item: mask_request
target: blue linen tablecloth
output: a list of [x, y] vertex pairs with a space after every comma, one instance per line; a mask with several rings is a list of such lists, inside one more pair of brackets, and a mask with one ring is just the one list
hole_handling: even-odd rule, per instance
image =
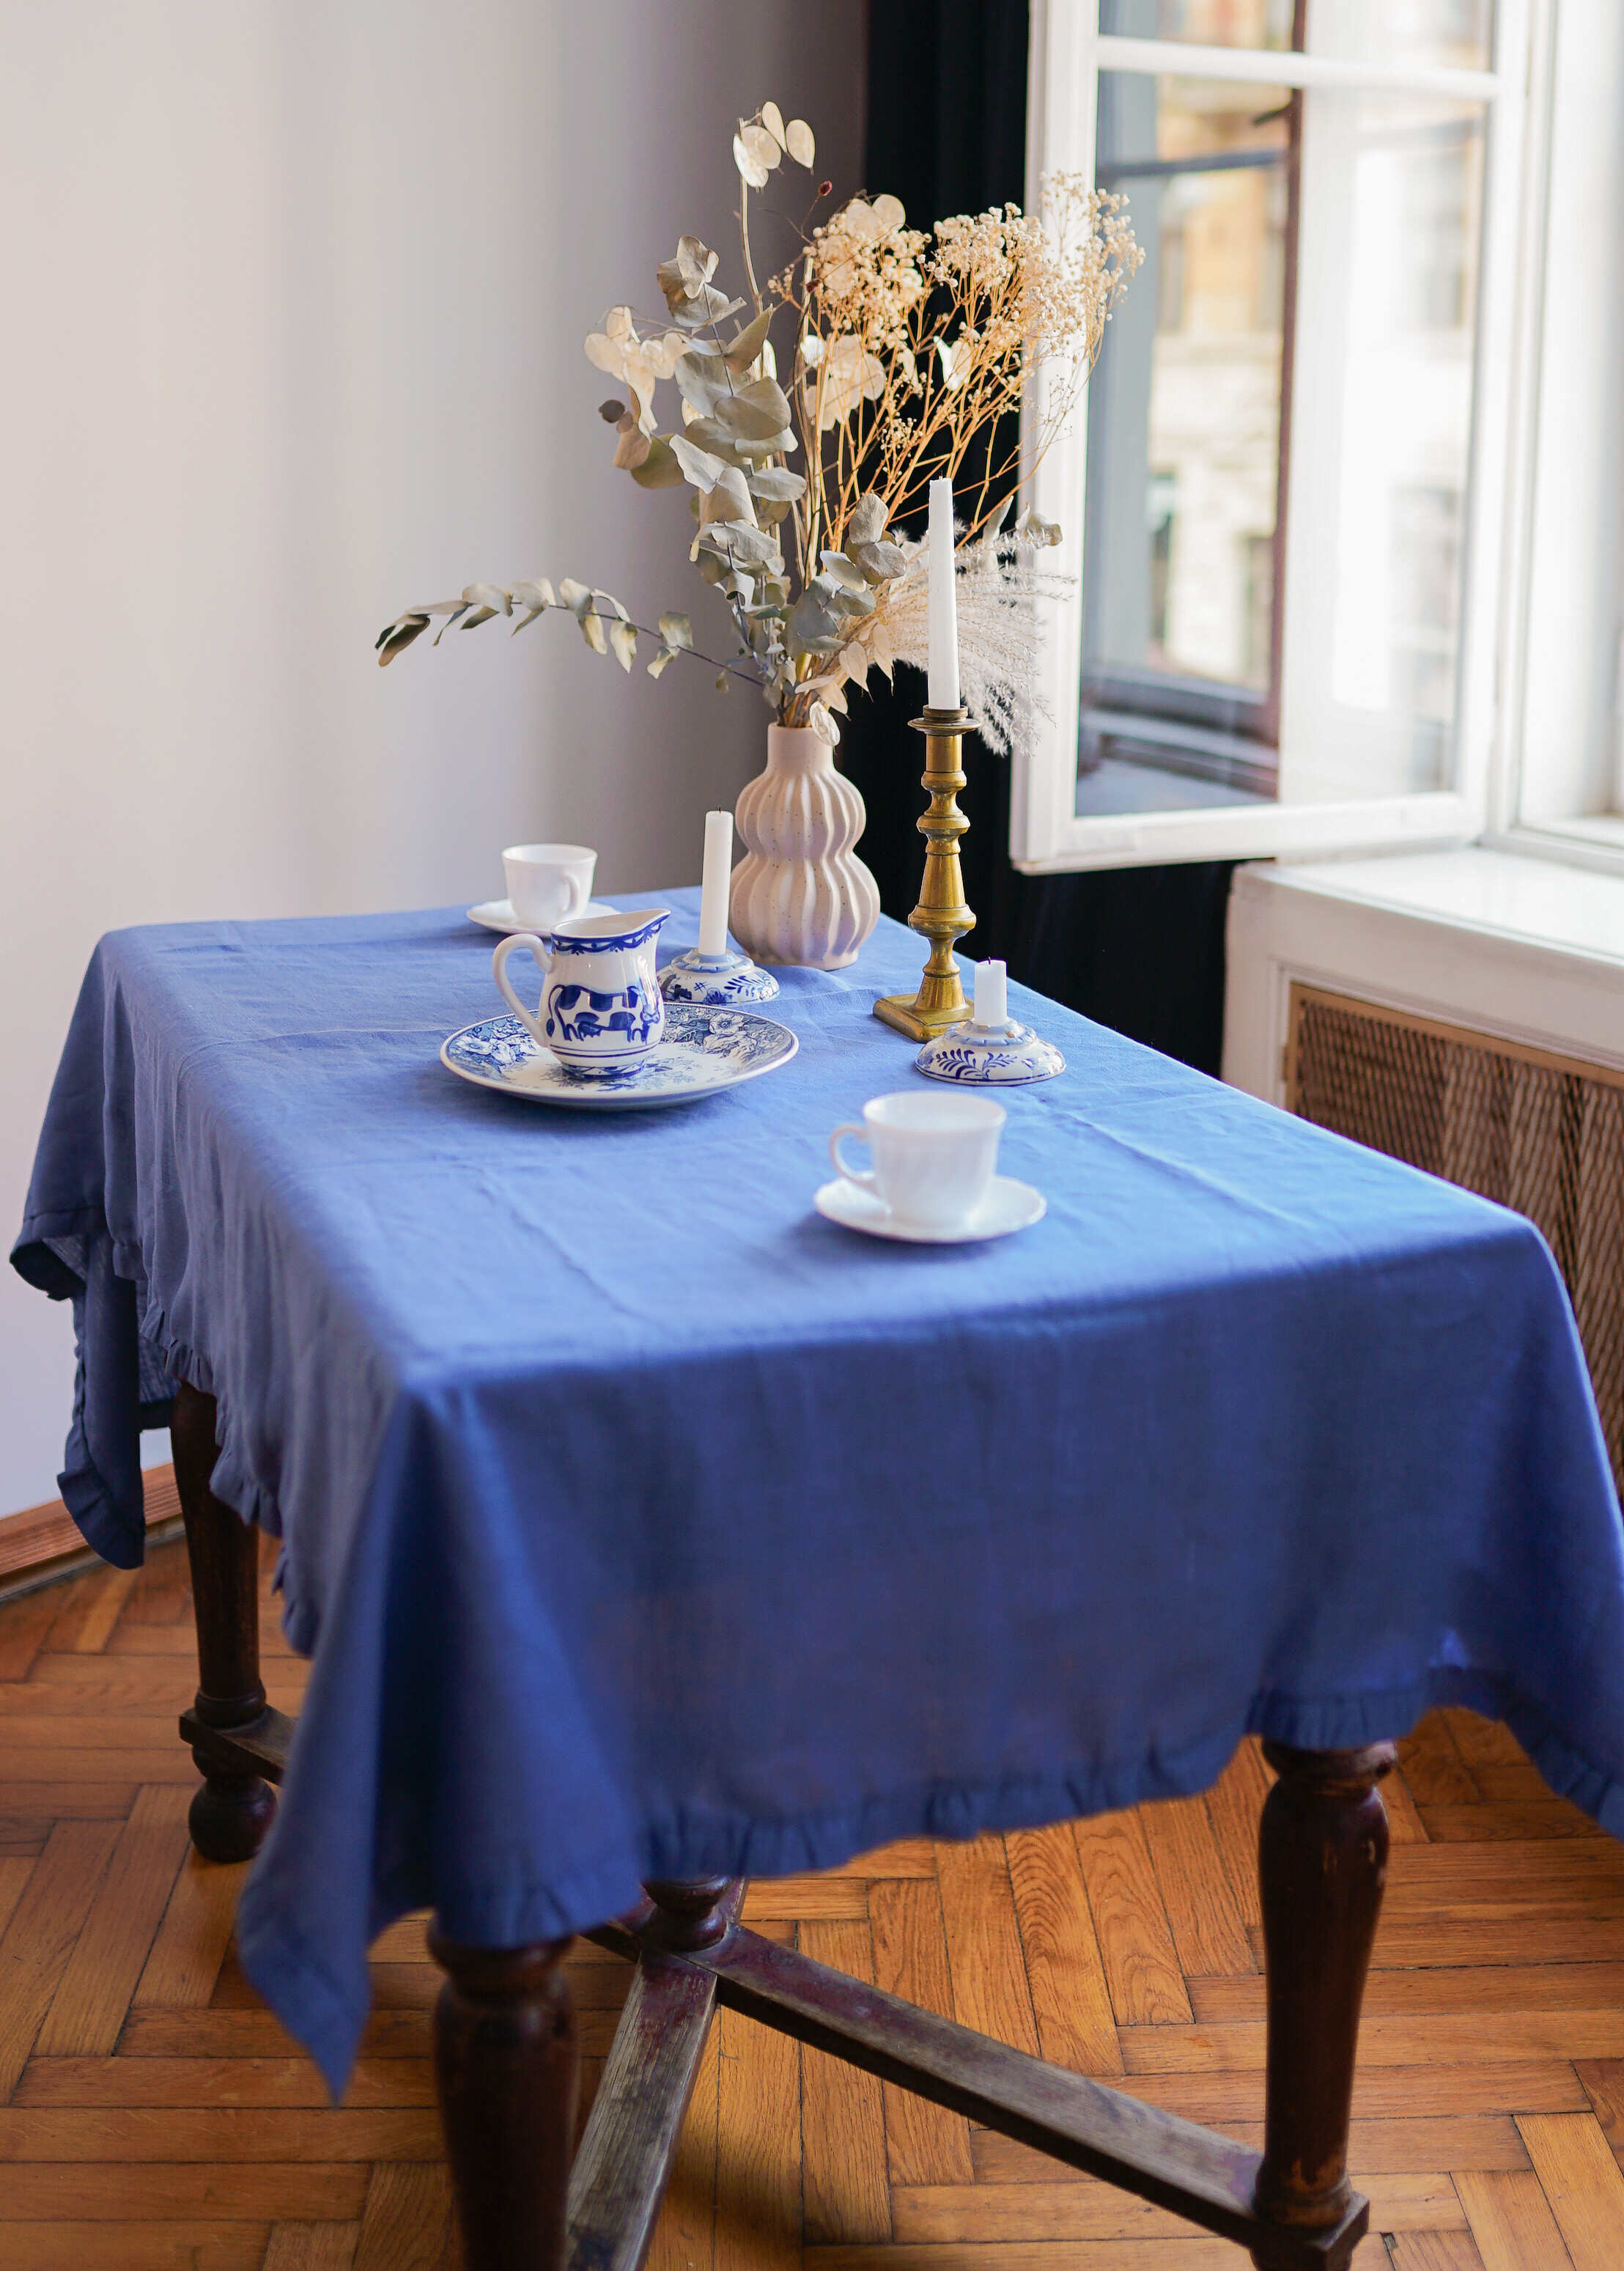
[[[788, 1068], [706, 1103], [642, 1116], [570, 1116], [476, 1091], [436, 1061], [446, 1032], [496, 1009], [487, 937], [449, 912], [156, 927], [110, 934], [92, 958], [52, 1098], [14, 1263], [80, 1309], [82, 1379], [62, 1488], [92, 1544], [125, 1567], [141, 1554], [137, 1423], [162, 1418], [163, 1366], [219, 1398], [218, 1494], [281, 1537], [287, 1631], [315, 1660], [277, 1825], [242, 1893], [238, 1932], [248, 1972], [340, 2089], [367, 2008], [367, 1941], [397, 1913], [432, 1903], [456, 1941], [512, 1945], [596, 1925], [631, 1905], [641, 1877], [818, 1868], [895, 1836], [1038, 1823], [1207, 1785], [1248, 1729], [1312, 1748], [1398, 1736], [1435, 1701], [1463, 1701], [1509, 1720], [1554, 1786], [1624, 1834], [1624, 1538], [1569, 1309], [1546, 1248], [1526, 1221], [1192, 1073], [1015, 987], [1012, 1003], [1065, 1050], [1064, 1077], [1010, 1093], [1001, 1167], [1046, 1191], [1047, 1219], [997, 1245], [927, 1248], [864, 1240], [812, 1211], [830, 1126], [914, 1075], [911, 1046], [871, 1016], [874, 995], [914, 985], [921, 942], [887, 922], [846, 972], [785, 972], [778, 1014], [802, 1040]], [[696, 894], [679, 891], [665, 946], [693, 942]]]

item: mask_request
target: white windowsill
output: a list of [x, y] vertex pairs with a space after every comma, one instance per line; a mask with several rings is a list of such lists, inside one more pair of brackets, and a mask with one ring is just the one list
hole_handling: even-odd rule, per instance
[[1298, 863], [1255, 861], [1237, 870], [1229, 911], [1224, 1077], [1250, 1093], [1283, 1105], [1292, 987], [1302, 984], [1370, 1001], [1421, 1018], [1462, 1026], [1586, 1063], [1624, 1069], [1624, 877], [1475, 844], [1455, 848]]
[[1624, 876], [1476, 845], [1449, 850], [1340, 860], [1277, 864], [1270, 878], [1280, 887], [1331, 897], [1609, 966], [1624, 976]]

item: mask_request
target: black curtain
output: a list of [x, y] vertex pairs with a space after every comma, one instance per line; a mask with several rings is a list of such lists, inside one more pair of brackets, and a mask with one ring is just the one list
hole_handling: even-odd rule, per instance
[[[1016, 977], [1104, 1024], [1214, 1075], [1220, 1068], [1224, 994], [1224, 926], [1232, 863], [1184, 865], [1031, 878], [1018, 874], [1008, 858], [1010, 764], [973, 740], [966, 744], [968, 786], [959, 800], [972, 824], [961, 848], [967, 897], [978, 921], [963, 945], [967, 957], [1002, 957]], [[900, 197], [914, 226], [1024, 198], [1027, 0], [871, 0], [866, 189]], [[863, 792], [870, 818], [860, 852], [876, 875], [886, 913], [904, 919], [918, 898], [923, 846], [916, 824], [923, 808], [921, 738], [908, 728], [923, 703], [923, 681], [905, 670], [893, 692], [876, 674], [869, 696], [853, 696], [841, 744], [841, 763]]]

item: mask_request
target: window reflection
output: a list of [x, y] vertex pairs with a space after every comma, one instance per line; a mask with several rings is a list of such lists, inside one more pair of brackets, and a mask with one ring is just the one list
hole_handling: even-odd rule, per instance
[[1136, 755], [1209, 777], [1241, 794], [1272, 792], [1277, 511], [1292, 145], [1290, 93], [1282, 88], [1122, 73], [1101, 74], [1096, 167], [1101, 187], [1125, 191], [1146, 263], [1114, 319], [1090, 389], [1083, 739], [1085, 771]]
[[1309, 0], [1303, 36], [1294, 38], [1294, 0], [1101, 0], [1100, 28], [1107, 34], [1207, 45], [1287, 50], [1299, 44], [1312, 53], [1410, 64], [1486, 69], [1491, 65], [1493, 0]]
[[[1287, 90], [1170, 76], [1101, 73], [1096, 162], [1101, 187], [1124, 190], [1146, 264], [1112, 323], [1089, 392], [1079, 810], [1100, 812], [1273, 796], [1283, 715], [1296, 797], [1396, 793], [1447, 783], [1455, 710], [1483, 186], [1482, 107], [1409, 93]], [[1287, 503], [1298, 532], [1290, 590], [1282, 589]], [[1482, 16], [1418, 1], [1411, 17]]]

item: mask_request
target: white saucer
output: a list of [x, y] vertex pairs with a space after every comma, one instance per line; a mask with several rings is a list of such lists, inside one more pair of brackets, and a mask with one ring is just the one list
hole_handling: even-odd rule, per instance
[[1008, 1234], [1036, 1223], [1046, 1212], [1046, 1200], [1035, 1188], [1012, 1178], [995, 1175], [986, 1199], [963, 1224], [951, 1228], [932, 1228], [904, 1224], [871, 1192], [842, 1176], [825, 1184], [815, 1194], [814, 1205], [824, 1217], [842, 1225], [879, 1237], [910, 1242], [949, 1244], [981, 1240]]
[[697, 1100], [777, 1068], [795, 1057], [799, 1039], [788, 1027], [753, 1013], [672, 1002], [664, 1008], [664, 1038], [637, 1068], [615, 1077], [589, 1075], [568, 1069], [511, 1015], [486, 1019], [449, 1036], [440, 1051], [447, 1068], [475, 1084], [526, 1101], [575, 1109], [612, 1112], [651, 1108]]
[[[488, 930], [511, 934], [535, 931], [545, 938], [549, 934], [518, 920], [509, 897], [471, 906], [466, 912], [469, 920]], [[604, 904], [592, 900], [581, 912], [582, 916], [607, 914], [616, 911]]]

